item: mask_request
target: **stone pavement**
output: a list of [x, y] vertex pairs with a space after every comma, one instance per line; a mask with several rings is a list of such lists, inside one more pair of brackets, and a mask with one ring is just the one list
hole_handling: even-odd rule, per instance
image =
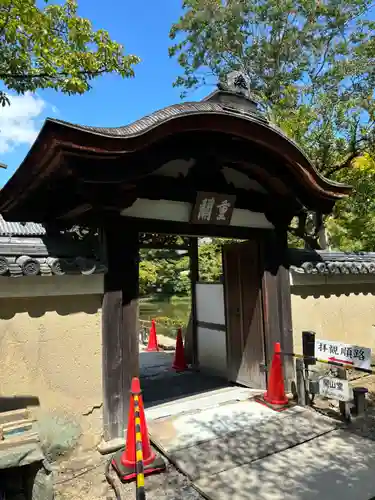
[[[250, 399], [260, 391], [228, 385], [224, 380], [191, 372], [177, 374], [170, 369], [174, 353], [141, 353], [142, 388], [145, 400], [147, 422], [153, 439], [178, 468], [169, 464], [165, 473], [146, 478], [146, 500], [218, 500], [232, 498], [236, 500], [306, 500], [350, 499], [369, 500], [375, 496], [374, 475], [375, 412], [371, 421], [368, 415], [361, 425], [342, 428], [337, 422], [312, 410], [295, 407], [281, 413], [276, 413]], [[56, 480], [56, 500], [92, 500], [113, 499], [114, 495], [104, 476], [104, 468], [108, 458], [91, 452], [74, 461], [71, 456], [59, 465]], [[129, 500], [135, 499], [134, 483], [122, 486], [122, 499]]]
[[225, 500], [229, 498], [233, 500], [253, 499], [262, 500], [330, 500], [334, 499], [347, 500], [368, 500], [375, 495], [375, 443], [342, 429], [333, 431], [296, 446], [251, 463], [202, 478], [195, 482], [195, 487], [207, 497], [217, 500]]
[[256, 500], [326, 500], [336, 498], [343, 500], [368, 500], [375, 495], [375, 441], [345, 429], [337, 422], [308, 408], [295, 407], [279, 413], [273, 411], [249, 398], [249, 390], [237, 388], [227, 388], [159, 407], [152, 408], [146, 412], [151, 440], [192, 482], [194, 487], [206, 498], [214, 500]]

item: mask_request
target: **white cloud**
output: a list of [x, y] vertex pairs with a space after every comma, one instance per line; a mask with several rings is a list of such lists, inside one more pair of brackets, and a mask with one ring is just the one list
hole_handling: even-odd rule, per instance
[[21, 144], [32, 144], [36, 137], [40, 129], [41, 123], [40, 118], [47, 105], [45, 101], [39, 97], [31, 93], [26, 93], [25, 95], [19, 96], [9, 96], [10, 102], [10, 106], [0, 107], [0, 153], [8, 153]]

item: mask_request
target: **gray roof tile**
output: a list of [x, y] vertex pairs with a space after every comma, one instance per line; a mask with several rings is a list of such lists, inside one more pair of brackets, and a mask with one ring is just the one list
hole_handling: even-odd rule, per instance
[[288, 252], [290, 268], [292, 272], [299, 274], [322, 275], [355, 274], [375, 274], [375, 252], [358, 252], [360, 253], [342, 252], [316, 251], [309, 250], [289, 249]]
[[15, 222], [6, 222], [0, 214], [0, 236], [42, 236], [46, 234], [46, 229], [42, 224], [30, 222], [25, 223]]

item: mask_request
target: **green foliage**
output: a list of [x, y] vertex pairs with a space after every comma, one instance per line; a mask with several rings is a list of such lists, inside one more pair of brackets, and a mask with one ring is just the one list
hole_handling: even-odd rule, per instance
[[[35, 0], [0, 0], [0, 78], [8, 89], [22, 94], [27, 91], [50, 88], [69, 94], [81, 94], [90, 89], [90, 80], [104, 73], [116, 73], [123, 77], [132, 77], [134, 73], [133, 67], [140, 61], [135, 55], [124, 55], [122, 45], [112, 40], [106, 30], [94, 31], [89, 20], [77, 16], [77, 0], [67, 0], [62, 4], [53, 4], [45, 0], [46, 5], [43, 9], [36, 6]], [[5, 93], [1, 93], [0, 102], [4, 105], [9, 102]]]
[[175, 318], [164, 316], [156, 316], [156, 322], [159, 332], [159, 327], [162, 327], [164, 333], [167, 332], [171, 333], [175, 336], [179, 327], [186, 327], [186, 319], [184, 318]]
[[175, 84], [189, 89], [222, 77], [233, 69], [241, 71], [251, 83], [252, 90], [259, 95], [264, 103], [272, 106], [282, 98], [292, 105], [295, 98], [288, 94], [302, 94], [314, 87], [332, 88], [347, 74], [360, 77], [366, 72], [374, 70], [371, 64], [373, 42], [370, 35], [375, 26], [365, 17], [372, 4], [372, 0], [348, 0], [344, 3], [333, 0], [318, 1], [314, 0], [183, 0], [184, 11], [179, 21], [172, 26], [170, 36], [172, 40], [178, 40], [170, 49], [170, 56], [177, 56], [184, 73], [176, 80]]
[[[158, 292], [162, 295], [170, 296], [175, 295], [180, 295], [184, 296], [190, 294], [190, 286], [189, 257], [185, 254], [179, 254], [174, 250], [155, 250], [143, 249], [141, 251], [140, 274], [140, 295], [143, 296]], [[229, 240], [221, 238], [217, 238], [200, 244], [198, 249], [199, 267], [199, 277], [200, 281], [209, 282], [220, 282], [222, 274], [222, 244], [233, 242], [237, 240]]]
[[157, 281], [158, 272], [156, 263], [152, 261], [148, 260], [141, 260], [139, 266], [139, 292], [141, 296], [145, 295], [152, 291]]
[[180, 254], [174, 250], [151, 250], [142, 249], [140, 253], [141, 258], [140, 267], [140, 294], [145, 295], [157, 292], [167, 295], [181, 294], [183, 295], [189, 293], [190, 288], [189, 267], [189, 260], [186, 254]]
[[375, 247], [375, 159], [369, 155], [364, 156], [353, 161], [352, 169], [343, 170], [337, 173], [336, 179], [351, 184], [354, 188], [353, 196], [338, 203], [335, 208], [332, 216], [327, 219], [326, 223], [328, 231], [330, 246], [334, 249], [340, 249], [346, 251], [374, 251]]
[[[170, 55], [177, 58], [183, 72], [174, 83], [183, 89], [183, 94], [202, 85], [214, 84], [232, 70], [241, 71], [249, 82], [251, 91], [259, 100], [270, 120], [281, 128], [303, 148], [321, 173], [338, 180], [346, 180], [355, 183], [355, 200], [341, 203], [329, 225], [336, 235], [341, 228], [347, 239], [339, 238], [335, 243], [354, 248], [368, 248], [371, 238], [360, 233], [356, 223], [349, 224], [349, 207], [352, 202], [356, 214], [368, 214], [371, 208], [362, 192], [371, 188], [372, 176], [355, 167], [355, 160], [365, 153], [375, 155], [375, 103], [374, 96], [375, 74], [375, 23], [369, 14], [373, 0], [348, 0], [344, 2], [333, 0], [183, 0], [183, 16], [171, 28], [170, 36], [174, 43], [170, 49]], [[372, 231], [372, 224], [369, 219], [362, 231]], [[339, 218], [345, 212], [345, 221]]]
[[200, 281], [209, 282], [219, 282], [222, 274], [222, 255], [221, 251], [222, 245], [225, 240], [217, 238], [219, 239], [214, 239], [210, 242], [205, 243], [199, 246], [198, 252], [199, 258], [199, 277]]

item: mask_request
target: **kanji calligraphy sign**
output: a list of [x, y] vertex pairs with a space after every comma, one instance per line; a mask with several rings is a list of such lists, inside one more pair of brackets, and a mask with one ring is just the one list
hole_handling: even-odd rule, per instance
[[349, 381], [332, 377], [325, 376], [319, 379], [319, 392], [322, 396], [334, 399], [341, 401], [349, 401], [353, 398], [352, 389], [349, 384]]
[[345, 365], [365, 369], [371, 369], [371, 349], [369, 348], [332, 341], [315, 339], [315, 357], [324, 361], [338, 363], [342, 363]]
[[233, 195], [228, 195], [216, 193], [198, 192], [195, 205], [194, 206], [191, 215], [191, 222], [197, 224], [229, 225], [230, 223], [234, 208], [236, 197]]

